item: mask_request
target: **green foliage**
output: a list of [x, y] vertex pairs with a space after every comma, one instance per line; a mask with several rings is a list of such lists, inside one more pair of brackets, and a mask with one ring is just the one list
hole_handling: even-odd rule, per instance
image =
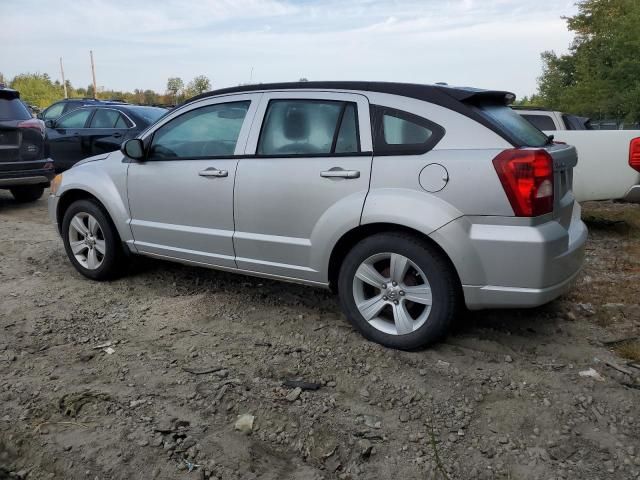
[[[185, 89], [184, 82], [178, 77], [169, 78], [167, 82], [167, 94], [163, 95], [149, 89], [136, 89], [132, 92], [112, 90], [99, 91], [97, 97], [101, 99], [118, 100], [136, 104], [151, 105], [166, 105], [178, 103], [192, 96], [202, 93], [211, 89], [211, 82], [206, 76], [201, 75], [194, 78]], [[16, 76], [9, 82], [7, 78], [7, 85], [19, 91], [23, 100], [30, 104], [45, 108], [64, 97], [64, 89], [59, 80], [52, 81], [48, 74], [32, 73], [24, 73]], [[92, 83], [85, 88], [74, 88], [69, 80], [66, 80], [68, 96], [81, 98], [85, 97], [92, 98], [94, 93]], [[0, 72], [0, 83], [6, 78]]]
[[29, 104], [44, 108], [64, 96], [63, 88], [61, 84], [55, 84], [47, 74], [33, 73], [35, 74], [25, 74], [17, 75], [10, 83], [10, 87], [19, 91], [23, 100]]
[[576, 36], [568, 54], [559, 56], [552, 52], [543, 52], [542, 57], [544, 66], [542, 76], [538, 79], [539, 95], [543, 104], [550, 108], [600, 119], [605, 118], [622, 118], [630, 122], [640, 120], [640, 57], [637, 53], [640, 49], [640, 0], [579, 0], [578, 12], [575, 16], [567, 18], [568, 27]]
[[167, 81], [167, 86], [166, 88], [167, 92], [171, 94], [175, 97], [177, 97], [178, 93], [184, 89], [184, 84], [183, 80], [179, 77], [170, 77]]
[[211, 90], [211, 83], [208, 77], [201, 75], [197, 76], [188, 84], [185, 92], [187, 97], [198, 95], [207, 91]]

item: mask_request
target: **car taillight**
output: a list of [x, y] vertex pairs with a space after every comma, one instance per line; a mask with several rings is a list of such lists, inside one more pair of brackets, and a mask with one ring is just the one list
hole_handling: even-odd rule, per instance
[[33, 118], [28, 120], [23, 121], [18, 124], [18, 128], [33, 129], [37, 130], [44, 136], [46, 132], [44, 122], [38, 119]]
[[553, 159], [547, 151], [542, 149], [510, 149], [502, 152], [494, 159], [493, 163], [508, 198], [516, 216], [523, 217], [533, 217], [546, 214], [553, 211], [554, 196]]
[[640, 172], [640, 138], [636, 138], [631, 141], [630, 145], [629, 158], [629, 165], [635, 170]]

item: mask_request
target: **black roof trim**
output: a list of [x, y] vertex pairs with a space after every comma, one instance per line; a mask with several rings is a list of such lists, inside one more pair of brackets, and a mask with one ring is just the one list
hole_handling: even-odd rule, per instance
[[438, 105], [457, 112], [472, 119], [493, 131], [515, 147], [520, 146], [518, 141], [510, 132], [491, 121], [476, 107], [482, 103], [493, 103], [507, 106], [516, 98], [512, 92], [502, 91], [485, 90], [467, 87], [453, 87], [445, 85], [434, 85], [386, 82], [342, 81], [312, 81], [310, 82], [292, 82], [248, 85], [221, 89], [201, 94], [185, 101], [182, 106], [201, 99], [229, 94], [279, 90], [342, 90], [365, 91], [390, 94], [413, 98]]
[[204, 93], [186, 100], [185, 104], [205, 98], [221, 95], [260, 91], [279, 90], [312, 89], [357, 90], [399, 95], [439, 104], [447, 97], [463, 102], [472, 102], [476, 99], [484, 99], [507, 103], [511, 102], [515, 96], [512, 92], [485, 90], [467, 87], [453, 87], [442, 85], [415, 84], [407, 83], [385, 82], [347, 81], [311, 81], [307, 82], [291, 82], [256, 84], [226, 88]]

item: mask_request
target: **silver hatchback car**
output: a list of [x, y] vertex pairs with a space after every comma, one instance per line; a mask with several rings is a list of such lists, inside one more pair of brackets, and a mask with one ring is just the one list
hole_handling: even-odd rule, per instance
[[199, 95], [163, 117], [138, 137], [123, 144], [121, 151], [86, 159], [53, 180], [48, 213], [61, 234], [68, 257], [78, 272], [94, 280], [110, 279], [122, 272], [128, 254], [138, 254], [190, 264], [335, 289], [346, 316], [366, 338], [394, 348], [413, 349], [441, 339], [461, 308], [531, 307], [547, 303], [567, 290], [581, 267], [587, 232], [572, 192], [572, 170], [578, 160], [574, 147], [555, 143], [508, 107], [514, 96], [507, 92], [411, 84], [364, 82], [308, 82], [242, 86]]

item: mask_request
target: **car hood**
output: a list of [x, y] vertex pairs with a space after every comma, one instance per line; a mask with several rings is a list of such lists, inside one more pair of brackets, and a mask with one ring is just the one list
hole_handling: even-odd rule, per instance
[[74, 168], [82, 165], [88, 163], [96, 161], [103, 160], [107, 159], [113, 152], [107, 152], [109, 153], [105, 153], [86, 158], [74, 164], [72, 168]]

